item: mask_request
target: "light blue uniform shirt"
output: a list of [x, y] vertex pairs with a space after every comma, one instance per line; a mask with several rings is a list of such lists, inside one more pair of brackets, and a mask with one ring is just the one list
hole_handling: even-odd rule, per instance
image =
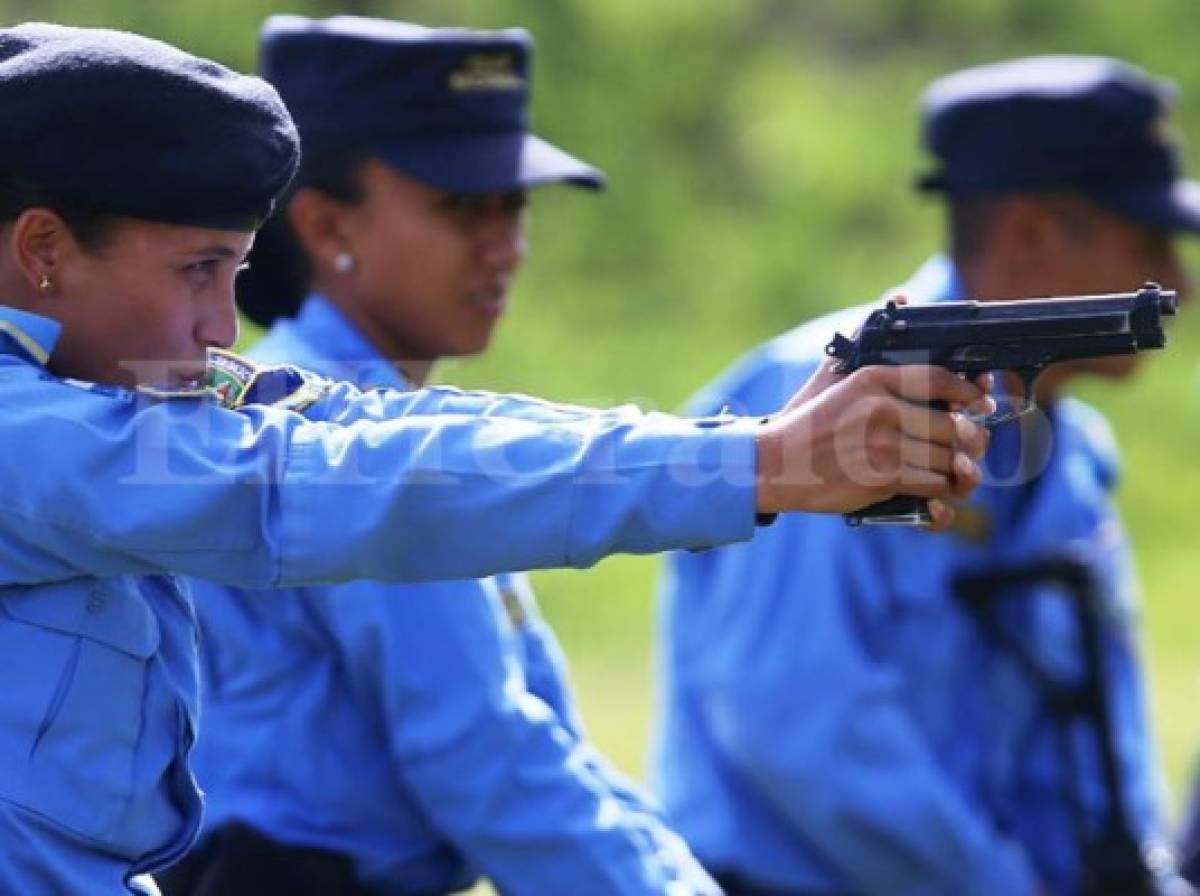
[[[1042, 880], [1057, 894], [1073, 894], [1079, 880], [1070, 803], [1073, 785], [1080, 784], [1092, 820], [1104, 803], [1094, 748], [1075, 781], [1063, 766], [1054, 721], [1039, 692], [1010, 656], [997, 648], [955, 601], [950, 583], [958, 570], [1019, 562], [1068, 545], [1085, 553], [1107, 591], [1105, 654], [1129, 808], [1142, 834], [1155, 827], [1159, 784], [1144, 713], [1132, 625], [1134, 589], [1128, 546], [1109, 497], [1117, 475], [1116, 451], [1106, 422], [1078, 401], [1060, 400], [1051, 414], [1054, 450], [1032, 488], [980, 486], [963, 517], [988, 520], [992, 534], [976, 540], [954, 532], [934, 535], [900, 527], [848, 528], [840, 518], [798, 514], [781, 518], [747, 545], [697, 554], [671, 554], [661, 608], [661, 693], [651, 777], [673, 824], [709, 868], [735, 872], [763, 886], [812, 893], [962, 896], [1025, 896]], [[859, 309], [811, 322], [757, 349], [696, 400], [696, 410], [729, 404], [735, 413], [761, 414], [776, 406], [812, 369], [835, 330], [850, 335], [866, 312]], [[1009, 608], [1013, 623], [1040, 662], [1067, 679], [1081, 674], [1078, 636], [1063, 599], [1044, 594]], [[962, 296], [949, 264], [939, 256], [900, 291], [916, 301]], [[986, 465], [997, 477], [1014, 469], [1017, 430], [1011, 423], [995, 430]]]
[[591, 412], [529, 399], [447, 390], [361, 392], [348, 384], [312, 384], [316, 400], [303, 414], [261, 405], [231, 411], [206, 398], [152, 399], [143, 394], [62, 381], [44, 368], [58, 332], [53, 322], [0, 308], [0, 429], [8, 461], [0, 467], [0, 675], [7, 684], [0, 706], [0, 893], [124, 893], [128, 877], [169, 865], [192, 841], [200, 820], [200, 800], [187, 763], [197, 717], [197, 629], [189, 596], [173, 572], [245, 587], [276, 588], [353, 579], [436, 580], [558, 565], [585, 565], [615, 551], [649, 551], [747, 538], [753, 530], [753, 425], [685, 421], [631, 411]]
[[[484, 872], [505, 894], [662, 894], [686, 880], [715, 891], [677, 836], [665, 829], [653, 806], [588, 745], [580, 731], [558, 644], [539, 614], [524, 576], [400, 585], [365, 582], [266, 593], [192, 583], [202, 629], [205, 678], [204, 729], [192, 762], [206, 795], [206, 829], [241, 820], [281, 842], [335, 851], [353, 858], [361, 882], [382, 894], [425, 894], [458, 891]], [[289, 362], [364, 387], [406, 387], [399, 375], [326, 299], [312, 295], [295, 320], [279, 321], [251, 354], [265, 363]], [[465, 536], [488, 537], [464, 518]]]

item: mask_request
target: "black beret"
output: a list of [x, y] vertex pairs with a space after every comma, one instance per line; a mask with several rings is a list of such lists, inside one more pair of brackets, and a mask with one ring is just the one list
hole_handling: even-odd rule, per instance
[[0, 30], [0, 170], [7, 177], [34, 184], [42, 194], [89, 211], [177, 224], [240, 230], [257, 229], [270, 213], [275, 200], [291, 180], [299, 159], [298, 134], [277, 92], [263, 80], [238, 73], [155, 40], [124, 32], [31, 23]]
[[1071, 188], [1125, 215], [1165, 230], [1200, 230], [1200, 185], [1182, 178], [1181, 143], [1168, 126], [1168, 115], [1176, 94], [1172, 85], [1133, 66], [1111, 58], [1061, 55], [1024, 58], [966, 69], [938, 79], [926, 90], [922, 102], [924, 143], [938, 161], [938, 169], [922, 179], [921, 186], [959, 196], [1035, 188]]

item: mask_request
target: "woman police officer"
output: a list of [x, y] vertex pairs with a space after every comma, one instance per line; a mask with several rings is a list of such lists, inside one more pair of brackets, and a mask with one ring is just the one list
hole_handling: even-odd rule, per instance
[[[193, 759], [206, 798], [204, 845], [159, 882], [168, 895], [296, 893], [319, 875], [323, 893], [433, 894], [460, 890], [484, 873], [504, 893], [644, 894], [717, 892], [715, 886], [645, 798], [601, 758], [582, 736], [557, 642], [541, 618], [523, 576], [410, 585], [366, 582], [299, 588], [280, 596], [193, 582], [204, 642], [204, 733]], [[478, 32], [342, 17], [320, 22], [289, 16], [268, 19], [262, 34], [262, 73], [290, 107], [304, 142], [303, 161], [287, 205], [259, 234], [237, 301], [259, 324], [275, 324], [251, 354], [257, 361], [288, 362], [366, 387], [421, 385], [437, 357], [480, 352], [488, 343], [523, 257], [525, 189], [558, 181], [599, 187], [597, 171], [527, 133], [530, 39], [524, 31]], [[511, 122], [501, 140], [479, 134], [501, 115]]]
[[[364, 392], [288, 369], [264, 370], [220, 355], [219, 388], [198, 388], [208, 348], [231, 344], [236, 334], [232, 282], [260, 224], [295, 171], [298, 139], [285, 109], [270, 86], [150, 39], [114, 32], [33, 24], [0, 30], [0, 427], [9, 460], [0, 470], [0, 674], [11, 685], [0, 705], [0, 890], [7, 892], [143, 892], [143, 875], [169, 865], [187, 849], [200, 822], [200, 799], [187, 765], [196, 725], [196, 630], [189, 597], [173, 572], [258, 588], [370, 577], [387, 580], [476, 576], [516, 568], [588, 564], [606, 553], [719, 543], [751, 535], [755, 512], [856, 507], [902, 488], [945, 497], [973, 485], [971, 461], [985, 439], [960, 417], [904, 405], [897, 396], [971, 402], [979, 390], [936, 371], [919, 378], [882, 373], [816, 381], [785, 410], [762, 425], [563, 408], [535, 400], [442, 390]], [[859, 438], [864, 413], [893, 407]], [[463, 519], [487, 537], [460, 543]], [[879, 473], [880, 457], [903, 461]], [[949, 447], [966, 436], [965, 454]]]

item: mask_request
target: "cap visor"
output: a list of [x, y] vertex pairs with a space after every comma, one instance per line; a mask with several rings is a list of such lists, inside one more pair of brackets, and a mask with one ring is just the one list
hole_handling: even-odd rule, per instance
[[1200, 233], [1200, 181], [1180, 180], [1168, 185], [1112, 191], [1098, 191], [1093, 194], [1102, 204], [1139, 222], [1164, 231]]
[[510, 134], [410, 139], [380, 146], [375, 149], [383, 159], [414, 179], [443, 190], [474, 193], [503, 191], [530, 187], [551, 183], [565, 183], [597, 190], [604, 186], [605, 178], [600, 171], [532, 134]]

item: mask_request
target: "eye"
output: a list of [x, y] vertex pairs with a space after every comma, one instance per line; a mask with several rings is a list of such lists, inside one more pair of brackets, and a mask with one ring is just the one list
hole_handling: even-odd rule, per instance
[[439, 202], [439, 207], [461, 222], [470, 224], [481, 221], [491, 215], [502, 215], [506, 217], [518, 217], [528, 204], [528, 196], [526, 190], [521, 189], [500, 193], [447, 193]]
[[523, 190], [516, 190], [504, 194], [503, 199], [503, 207], [506, 212], [514, 215], [518, 215], [528, 207], [529, 199], [527, 191]]
[[188, 264], [184, 267], [184, 271], [191, 275], [206, 276], [210, 276], [215, 273], [219, 261], [215, 259], [206, 259]]
[[180, 270], [183, 276], [193, 288], [198, 289], [206, 288], [214, 282], [218, 274], [222, 260], [218, 258], [205, 258], [184, 265]]
[[441, 207], [455, 216], [466, 218], [476, 217], [482, 213], [486, 203], [486, 195], [469, 193], [449, 193], [444, 196], [440, 203]]

